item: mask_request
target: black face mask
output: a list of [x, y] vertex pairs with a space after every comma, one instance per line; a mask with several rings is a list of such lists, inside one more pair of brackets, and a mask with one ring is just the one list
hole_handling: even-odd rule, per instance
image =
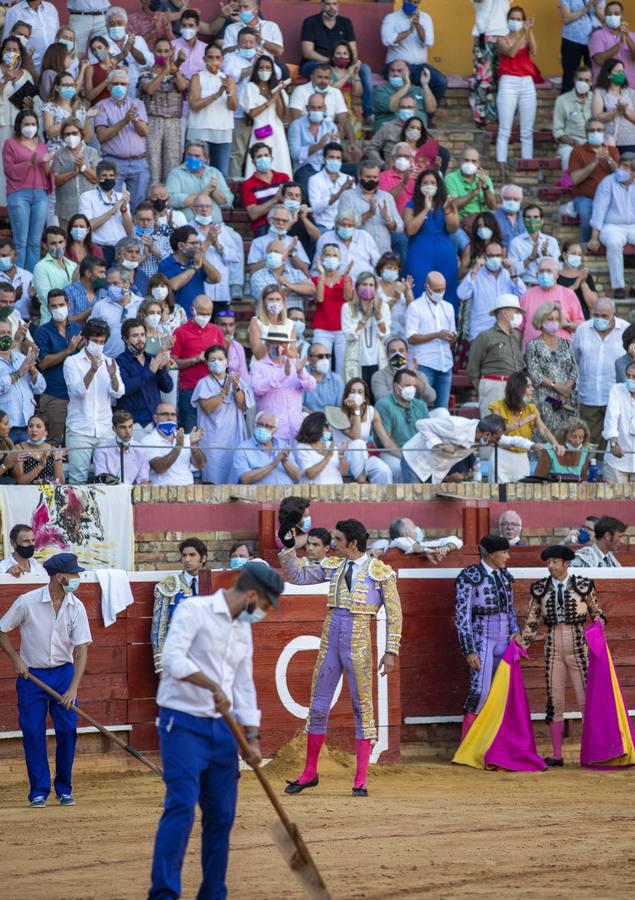
[[155, 211], [160, 212], [164, 211], [168, 203], [168, 199], [158, 198], [152, 201], [152, 205]]
[[34, 554], [35, 550], [35, 546], [33, 543], [32, 545], [20, 546], [16, 546], [15, 551], [20, 556], [25, 559], [30, 559]]
[[106, 178], [99, 181], [100, 186], [103, 190], [108, 192], [114, 189], [115, 185], [115, 178]]
[[361, 187], [366, 191], [373, 191], [377, 189], [379, 184], [378, 180], [364, 179], [359, 182]]
[[391, 367], [397, 369], [405, 367], [407, 364], [407, 360], [404, 356], [399, 353], [391, 355], [389, 362]]

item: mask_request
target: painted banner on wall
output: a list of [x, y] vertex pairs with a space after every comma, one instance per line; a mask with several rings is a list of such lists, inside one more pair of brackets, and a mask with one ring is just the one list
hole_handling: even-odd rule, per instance
[[0, 495], [5, 556], [10, 552], [9, 533], [15, 524], [28, 524], [33, 528], [36, 548], [35, 557], [40, 563], [59, 552], [76, 553], [81, 565], [88, 569], [115, 568], [131, 571], [134, 566], [134, 540], [131, 489], [130, 485], [44, 486], [30, 486], [22, 485], [1, 487]]

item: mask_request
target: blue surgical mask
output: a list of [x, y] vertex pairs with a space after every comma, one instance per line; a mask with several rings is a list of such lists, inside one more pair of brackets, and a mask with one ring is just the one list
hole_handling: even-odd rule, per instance
[[322, 435], [322, 439], [323, 443], [327, 444], [331, 442], [332, 440], [332, 432], [329, 430], [325, 430]]
[[555, 282], [554, 275], [550, 272], [540, 272], [538, 275], [538, 282], [539, 286], [547, 289], [553, 287]]
[[126, 30], [125, 26], [113, 26], [108, 28], [108, 33], [113, 41], [123, 40], [126, 35]]
[[301, 338], [303, 336], [306, 328], [306, 322], [302, 320], [297, 320], [293, 320], [293, 326], [295, 330], [297, 338]]
[[300, 201], [294, 200], [288, 198], [283, 201], [284, 207], [292, 213], [297, 212], [300, 208], [301, 204]]
[[491, 272], [496, 272], [500, 270], [502, 266], [502, 259], [499, 257], [488, 257], [486, 260], [486, 268]]
[[76, 89], [72, 86], [62, 86], [60, 89], [60, 95], [62, 99], [70, 100], [74, 98], [76, 94]]
[[353, 237], [355, 229], [353, 227], [337, 226], [337, 234], [341, 240], [349, 240]]
[[255, 57], [256, 53], [256, 48], [239, 48], [238, 53], [243, 59], [251, 60]]
[[13, 261], [11, 257], [0, 257], [0, 271], [7, 271], [14, 265]]
[[322, 258], [322, 265], [326, 271], [334, 271], [338, 269], [340, 265], [340, 258], [333, 256]]
[[626, 379], [625, 383], [626, 387], [629, 392], [635, 392], [635, 379]]
[[34, 446], [38, 446], [43, 444], [46, 440], [46, 436], [37, 439], [27, 438], [27, 441], [30, 445]]
[[176, 421], [169, 421], [157, 423], [156, 427], [159, 432], [165, 437], [169, 437], [173, 436], [176, 431], [178, 426]]
[[592, 146], [601, 146], [604, 141], [604, 131], [590, 131], [587, 136], [588, 143]]
[[267, 268], [271, 269], [275, 269], [279, 268], [282, 264], [282, 260], [283, 258], [281, 253], [276, 251], [269, 251], [266, 255], [266, 262]]
[[238, 569], [243, 567], [249, 560], [243, 557], [234, 557], [230, 559], [230, 569]]
[[565, 442], [565, 449], [568, 451], [574, 452], [578, 452], [581, 448], [582, 447], [575, 446], [568, 442]]
[[266, 612], [257, 607], [251, 612], [244, 610], [239, 614], [238, 619], [239, 621], [246, 622], [253, 625], [262, 622], [266, 617]]
[[385, 268], [381, 276], [382, 279], [387, 282], [394, 282], [398, 280], [399, 276], [398, 270]]
[[186, 156], [185, 160], [185, 164], [188, 169], [193, 172], [197, 172], [205, 165], [204, 160], [197, 157]]
[[604, 319], [596, 317], [592, 317], [592, 322], [595, 329], [599, 332], [603, 332], [609, 329], [610, 322]]
[[155, 229], [151, 226], [147, 227], [137, 225], [135, 228], [135, 232], [138, 236], [147, 235], [152, 235]]
[[342, 165], [342, 160], [334, 158], [328, 158], [325, 162], [325, 167], [326, 171], [332, 174], [340, 172]]
[[126, 96], [128, 91], [128, 87], [124, 85], [120, 85], [112, 85], [110, 91], [112, 97], [117, 100], [123, 100]]
[[108, 293], [111, 299], [119, 303], [123, 298], [124, 292], [124, 288], [118, 285], [112, 284], [108, 286]]
[[73, 41], [69, 39], [63, 38], [59, 38], [57, 43], [61, 43], [66, 46], [71, 53], [73, 53], [75, 49], [75, 45]]
[[256, 426], [254, 430], [254, 437], [259, 444], [264, 444], [269, 443], [272, 439], [272, 434], [271, 430], [265, 427], [260, 426]]
[[320, 123], [324, 121], [325, 115], [324, 111], [318, 110], [308, 110], [308, 118], [310, 122], [316, 124]]
[[508, 28], [510, 32], [515, 33], [519, 31], [523, 28], [524, 22], [521, 20], [508, 20]]
[[390, 86], [396, 89], [403, 87], [404, 83], [404, 79], [400, 76], [390, 76], [388, 80]]
[[398, 118], [402, 121], [407, 121], [415, 115], [415, 111], [410, 109], [401, 108], [398, 112]]
[[252, 19], [254, 14], [252, 10], [243, 10], [239, 12], [239, 20], [245, 24], [249, 23]]
[[623, 168], [618, 168], [615, 173], [615, 180], [619, 183], [625, 183], [629, 180], [631, 173]]
[[301, 530], [306, 532], [310, 530], [312, 526], [312, 519], [310, 515], [304, 516], [301, 526]]
[[272, 158], [268, 156], [266, 157], [260, 156], [255, 161], [255, 168], [260, 172], [267, 172], [271, 170], [272, 166]]
[[122, 438], [118, 435], [115, 435], [116, 443], [121, 446], [125, 447], [129, 447], [131, 443], [131, 440], [126, 440]]
[[64, 593], [67, 594], [75, 593], [79, 589], [81, 582], [80, 578], [70, 578], [67, 584], [62, 585]]
[[513, 213], [518, 213], [520, 209], [520, 201], [511, 199], [503, 199], [501, 206], [504, 212]]
[[213, 223], [213, 215], [207, 215], [198, 214], [194, 216], [194, 219], [197, 223], [205, 226]]

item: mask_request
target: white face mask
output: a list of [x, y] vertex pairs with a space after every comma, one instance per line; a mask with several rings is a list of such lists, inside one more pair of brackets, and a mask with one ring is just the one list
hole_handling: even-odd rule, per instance
[[193, 315], [193, 319], [201, 328], [205, 328], [210, 321], [212, 316], [206, 315]]
[[421, 187], [421, 194], [425, 196], [434, 197], [438, 190], [437, 184], [431, 185], [433, 184], [423, 184]]
[[364, 394], [360, 393], [352, 392], [348, 395], [347, 399], [353, 402], [356, 406], [360, 407], [365, 401]]
[[103, 356], [103, 345], [97, 343], [93, 341], [89, 341], [86, 346], [86, 352], [91, 355], [95, 357], [99, 357]]
[[590, 91], [590, 86], [587, 82], [577, 81], [575, 83], [575, 88], [576, 92], [580, 95], [585, 95]]
[[37, 126], [33, 125], [26, 125], [21, 128], [21, 132], [22, 136], [28, 139], [32, 139], [36, 135], [37, 131]]
[[402, 172], [408, 171], [411, 167], [411, 162], [409, 157], [397, 157], [394, 163], [394, 167], [397, 171]]
[[258, 75], [259, 80], [264, 81], [269, 81], [273, 75], [272, 70], [259, 70]]
[[569, 254], [567, 257], [567, 262], [570, 267], [575, 268], [580, 268], [582, 265], [582, 256], [575, 254]]
[[161, 301], [166, 299], [168, 295], [168, 290], [167, 286], [163, 286], [159, 285], [152, 288], [151, 293], [153, 298], [157, 300]]
[[444, 298], [444, 291], [438, 292], [427, 290], [427, 294], [430, 299], [435, 303], [442, 301]]
[[278, 315], [282, 313], [283, 306], [282, 302], [278, 301], [273, 301], [265, 304], [265, 307], [268, 314], [274, 315]]
[[416, 394], [416, 385], [410, 385], [401, 387], [401, 398], [407, 401], [411, 401], [415, 398]]
[[63, 140], [65, 145], [71, 149], [74, 149], [79, 146], [81, 139], [79, 135], [74, 134], [70, 134], [65, 136]]
[[160, 322], [161, 318], [160, 314], [150, 314], [145, 317], [145, 323], [148, 327], [152, 328], [156, 328]]
[[326, 374], [330, 369], [331, 365], [330, 360], [326, 359], [319, 359], [316, 363], [314, 369], [320, 374]]
[[471, 161], [464, 161], [461, 166], [461, 171], [465, 176], [470, 177], [476, 174], [478, 168], [477, 164]]
[[512, 328], [517, 329], [521, 327], [523, 320], [522, 314], [516, 313], [510, 317], [510, 324]]
[[196, 36], [197, 32], [195, 28], [181, 28], [181, 36], [186, 40], [190, 40]]
[[64, 306], [51, 310], [51, 316], [53, 320], [57, 322], [61, 322], [65, 321], [68, 317], [68, 306]]

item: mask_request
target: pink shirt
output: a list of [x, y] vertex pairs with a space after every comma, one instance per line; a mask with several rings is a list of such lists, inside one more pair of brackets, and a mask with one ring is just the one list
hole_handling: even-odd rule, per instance
[[15, 138], [9, 138], [4, 144], [2, 149], [3, 167], [6, 180], [6, 190], [7, 196], [19, 190], [42, 189], [50, 193], [53, 189], [54, 182], [52, 174], [48, 176], [44, 173], [43, 161], [48, 152], [47, 144], [39, 143], [35, 147], [36, 159], [35, 166], [32, 162], [33, 150], [25, 145]]
[[260, 360], [253, 360], [251, 366], [251, 384], [256, 397], [257, 412], [273, 412], [278, 418], [278, 426], [275, 436], [283, 443], [294, 440], [304, 417], [302, 405], [304, 391], [314, 391], [317, 382], [304, 366], [298, 374], [294, 366], [295, 360], [291, 360], [292, 366], [290, 374], [286, 376], [284, 363], [280, 365], [274, 363], [268, 356]]
[[[521, 308], [525, 311], [524, 321], [521, 327], [522, 337], [522, 348], [524, 352], [529, 340], [539, 336], [540, 332], [533, 326], [532, 321], [534, 315], [539, 306], [545, 303], [552, 303], [561, 306], [563, 320], [580, 323], [584, 322], [584, 317], [580, 303], [575, 293], [570, 289], [560, 285], [556, 286], [548, 291], [537, 286], [529, 288], [520, 299]], [[573, 336], [568, 330], [560, 329], [557, 333], [558, 337], [571, 341]]]
[[[379, 180], [379, 189], [389, 192], [397, 186], [401, 181], [401, 174], [394, 169], [391, 168], [381, 172]], [[410, 177], [407, 182], [404, 190], [398, 195], [394, 197], [398, 212], [403, 216], [403, 212], [406, 204], [412, 200], [414, 191], [415, 181], [415, 177]]]
[[[593, 32], [589, 42], [589, 51], [592, 61], [592, 69], [594, 82], [597, 78], [602, 67], [593, 61], [593, 57], [597, 54], [601, 54], [616, 44], [618, 39], [612, 30], [605, 26]], [[624, 41], [612, 58], [617, 59], [623, 62], [629, 86], [635, 88], [635, 61], [628, 46]], [[629, 32], [630, 39], [635, 43], [635, 32]]]
[[174, 49], [175, 60], [181, 50], [186, 57], [184, 62], [180, 64], [179, 69], [184, 76], [190, 81], [192, 76], [205, 68], [204, 55], [207, 45], [201, 41], [197, 39], [193, 48], [182, 38], [180, 37], [171, 42]]

